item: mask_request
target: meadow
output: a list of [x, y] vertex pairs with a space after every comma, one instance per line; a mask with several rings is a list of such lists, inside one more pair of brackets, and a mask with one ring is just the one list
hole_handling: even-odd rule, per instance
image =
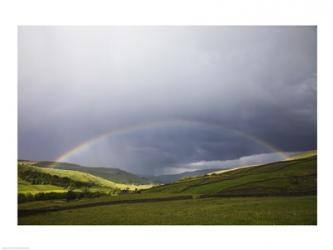
[[282, 161], [258, 166], [239, 168], [219, 174], [212, 173], [203, 176], [186, 178], [177, 182], [153, 187], [142, 192], [173, 193], [179, 193], [206, 196], [270, 196], [316, 194], [317, 190], [317, 156], [309, 156], [311, 157], [302, 158], [295, 160]]
[[[36, 197], [44, 192], [51, 192], [68, 194], [72, 189], [81, 192], [99, 192], [98, 197], [91, 195], [76, 196], [72, 199], [66, 199], [60, 195], [44, 196], [42, 200], [35, 199], [18, 203], [18, 225], [25, 225], [317, 225], [317, 157], [315, 153], [307, 152], [287, 160], [258, 166], [242, 167], [219, 173], [215, 172], [209, 173], [202, 176], [188, 177], [169, 184], [141, 185], [117, 183], [79, 171], [41, 168], [34, 166], [19, 166], [19, 192], [36, 192]], [[117, 192], [108, 192], [107, 190], [117, 190]]]
[[314, 225], [317, 223], [316, 206], [316, 196], [301, 196], [299, 197], [263, 197], [213, 198], [173, 201], [151, 202], [146, 202], [131, 204], [122, 204], [98, 206], [45, 213], [27, 216], [18, 217], [18, 225]]

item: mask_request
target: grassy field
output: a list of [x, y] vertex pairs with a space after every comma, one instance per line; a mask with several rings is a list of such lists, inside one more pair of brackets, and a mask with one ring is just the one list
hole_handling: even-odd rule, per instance
[[67, 192], [67, 188], [66, 190], [65, 188], [53, 185], [45, 185], [47, 184], [39, 185], [33, 185], [30, 183], [20, 178], [18, 178], [18, 193], [23, 194], [27, 194], [29, 193], [33, 195], [43, 192], [44, 193], [49, 193], [53, 192], [58, 193]]
[[[151, 187], [151, 185], [144, 185], [126, 184], [113, 182], [84, 172], [71, 170], [53, 169], [46, 168], [42, 168], [24, 164], [19, 164], [18, 169], [18, 193], [28, 193], [35, 194], [41, 192], [45, 193], [52, 192], [67, 192], [69, 188], [65, 186], [69, 183], [79, 184], [79, 187], [75, 187], [75, 190], [80, 190], [80, 187], [87, 188], [91, 191], [96, 192], [98, 191], [103, 192], [107, 192], [111, 190], [137, 190]], [[60, 181], [59, 178], [54, 177], [60, 177]]]
[[317, 222], [316, 196], [300, 196], [298, 197], [258, 197], [236, 198], [214, 198], [174, 201], [160, 202], [145, 202], [133, 204], [123, 204], [99, 206], [46, 213], [20, 217], [18, 219], [18, 225], [315, 225]]
[[26, 163], [21, 161], [18, 165], [18, 203], [27, 202], [32, 202], [38, 200], [60, 200], [58, 199], [72, 200], [86, 198], [91, 198], [101, 196], [113, 196], [122, 193], [136, 192], [142, 189], [151, 187], [151, 185], [141, 185], [118, 183], [80, 171], [44, 168], [33, 166], [30, 162]]
[[73, 170], [91, 174], [98, 177], [109, 180], [113, 182], [127, 184], [150, 184], [153, 182], [142, 177], [136, 175], [119, 169], [113, 168], [93, 167], [89, 167], [83, 166], [76, 164], [60, 162], [40, 161], [18, 161], [20, 162], [43, 168], [50, 168], [66, 170]]
[[[152, 200], [161, 198], [184, 197], [183, 195], [176, 194], [156, 193], [138, 194], [132, 193], [134, 194], [127, 194], [115, 196], [104, 196], [93, 198], [88, 198], [75, 200], [71, 201], [61, 200], [51, 200], [35, 201], [23, 203], [18, 204], [19, 210], [34, 209], [45, 208], [69, 208], [87, 204], [95, 204], [107, 202], [111, 203], [115, 201], [130, 201], [134, 200], [140, 202], [148, 199]], [[191, 195], [187, 196], [192, 199]]]
[[57, 192], [67, 192], [67, 189], [52, 185], [39, 185], [23, 184], [19, 184], [19, 193], [23, 193], [24, 194], [28, 193], [35, 194], [43, 192], [44, 193]]
[[[127, 192], [122, 192], [115, 196], [105, 195], [95, 198], [88, 196], [84, 198], [69, 200], [55, 195], [55, 199], [38, 201], [27, 201], [18, 205], [18, 225], [25, 225], [162, 225], [274, 225], [317, 225], [317, 157], [311, 153], [303, 153], [294, 159], [257, 166], [240, 168], [224, 172], [218, 174], [214, 173], [201, 176], [185, 178], [174, 183], [155, 186], [135, 193]], [[70, 181], [77, 185], [89, 185], [89, 189], [96, 189], [97, 192], [103, 189], [122, 188], [129, 190], [129, 186], [125, 184], [118, 184], [90, 174], [69, 170], [51, 169], [29, 166], [19, 166], [19, 191], [25, 192], [25, 188], [31, 192], [35, 191], [47, 192], [61, 187], [53, 185], [52, 181]], [[131, 186], [138, 188], [137, 184]], [[24, 171], [29, 171], [23, 175]]]
[[171, 193], [200, 195], [227, 196], [260, 196], [293, 195], [316, 194], [317, 190], [317, 159], [315, 155], [311, 157], [296, 160], [284, 161], [257, 166], [241, 168], [219, 174], [213, 174], [197, 177], [186, 178], [171, 184], [167, 184], [153, 187], [143, 192]]

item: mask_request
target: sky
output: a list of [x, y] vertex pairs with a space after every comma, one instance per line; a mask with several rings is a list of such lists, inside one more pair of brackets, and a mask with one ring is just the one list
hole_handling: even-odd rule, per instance
[[203, 169], [221, 168], [262, 163], [279, 160], [294, 152], [317, 149], [317, 31], [315, 26], [103, 26], [19, 26], [18, 31], [18, 158], [29, 160], [57, 160], [99, 167], [115, 167], [141, 175], [170, 174]]

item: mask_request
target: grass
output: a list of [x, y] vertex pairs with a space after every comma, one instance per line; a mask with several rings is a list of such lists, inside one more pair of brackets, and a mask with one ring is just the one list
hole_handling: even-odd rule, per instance
[[267, 164], [259, 166], [241, 168], [219, 174], [212, 174], [203, 176], [184, 179], [171, 184], [156, 186], [144, 191], [148, 193], [154, 192], [161, 193], [177, 193], [201, 195], [239, 196], [284, 195], [316, 194], [317, 180], [317, 161], [316, 156], [297, 160], [285, 161]]
[[[42, 186], [40, 183], [34, 184], [28, 181], [23, 179], [25, 175], [28, 176], [34, 173], [40, 173], [45, 174], [48, 176], [56, 176], [68, 179], [81, 184], [89, 186], [89, 191], [96, 192], [107, 192], [111, 190], [138, 190], [151, 187], [153, 185], [142, 185], [128, 184], [118, 183], [95, 176], [91, 174], [79, 171], [71, 170], [54, 169], [37, 167], [25, 164], [19, 164], [18, 170], [19, 174], [18, 181], [18, 193], [28, 193], [35, 194], [41, 192], [47, 193], [50, 192], [64, 192], [68, 190], [66, 187], [55, 185], [52, 183], [42, 183]], [[45, 180], [37, 180], [42, 182]], [[36, 181], [36, 179], [33, 180]]]
[[23, 184], [19, 184], [18, 187], [19, 193], [21, 193], [25, 194], [29, 193], [34, 195], [38, 193], [54, 193], [52, 192], [58, 193], [67, 192], [68, 190], [64, 188], [58, 186], [50, 185], [41, 185]]
[[150, 185], [143, 185], [125, 184], [113, 182], [100, 177], [95, 176], [91, 174], [79, 171], [71, 170], [55, 169], [45, 168], [31, 167], [38, 171], [52, 175], [55, 175], [61, 177], [67, 177], [75, 181], [90, 183], [94, 183], [97, 186], [113, 188], [126, 189], [133, 190], [137, 188], [146, 188], [152, 186]]
[[[275, 225], [317, 225], [317, 160], [316, 156], [303, 155], [302, 157], [292, 160], [278, 162], [257, 166], [241, 168], [217, 174], [217, 173], [202, 176], [186, 178], [170, 184], [161, 185], [139, 191], [142, 193], [126, 193], [115, 196], [103, 196], [96, 198], [86, 198], [70, 201], [60, 200], [29, 201], [18, 205], [19, 211], [18, 224], [23, 225]], [[88, 188], [98, 190], [110, 188], [109, 181], [89, 174], [70, 170], [48, 169], [29, 166], [28, 170], [43, 171], [49, 175], [57, 175], [61, 177], [67, 177], [80, 183], [95, 183]], [[19, 178], [19, 187], [23, 191], [25, 186], [28, 190], [33, 186], [36, 190], [41, 189], [50, 190], [55, 187], [51, 185], [33, 185], [25, 179]], [[120, 184], [127, 188], [127, 184]], [[44, 175], [33, 175], [38, 177]]]
[[70, 201], [62, 200], [53, 200], [35, 201], [24, 203], [17, 204], [20, 210], [28, 209], [51, 208], [58, 207], [62, 208], [63, 207], [68, 207], [68, 208], [84, 204], [96, 204], [102, 202], [123, 201], [134, 200], [141, 201], [139, 200], [150, 199], [162, 198], [173, 197], [177, 197], [180, 195], [176, 194], [154, 193], [141, 194], [137, 194], [133, 193], [135, 194], [130, 194], [114, 196], [105, 196], [93, 198], [89, 198]]
[[[151, 184], [152, 182], [144, 178], [128, 172], [119, 169], [113, 168], [93, 167], [89, 167], [83, 166], [76, 164], [60, 162], [39, 161], [37, 162], [30, 162], [30, 164], [38, 167], [47, 168], [51, 167], [57, 169], [70, 170], [74, 170], [91, 174], [98, 177], [112, 181], [117, 183], [134, 184]], [[21, 161], [24, 162], [26, 161]]]
[[305, 158], [313, 156], [316, 156], [317, 154], [317, 150], [311, 150], [307, 151], [295, 154], [296, 155], [292, 155], [286, 160], [293, 160]]
[[175, 201], [161, 202], [145, 202], [134, 204], [124, 204], [100, 206], [45, 213], [41, 214], [19, 217], [18, 222], [19, 225], [316, 225], [317, 221], [317, 217], [316, 196], [301, 196], [297, 197], [269, 197], [213, 198]]

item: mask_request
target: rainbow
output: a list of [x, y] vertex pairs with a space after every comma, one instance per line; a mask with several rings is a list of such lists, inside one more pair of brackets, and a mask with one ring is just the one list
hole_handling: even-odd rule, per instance
[[57, 163], [62, 162], [66, 162], [66, 159], [84, 149], [88, 148], [96, 143], [100, 140], [116, 135], [131, 132], [138, 130], [145, 129], [160, 127], [168, 125], [173, 125], [179, 123], [189, 125], [199, 125], [214, 128], [221, 129], [235, 133], [256, 143], [263, 146], [271, 151], [280, 155], [283, 160], [287, 159], [289, 156], [281, 150], [275, 146], [260, 139], [250, 134], [234, 129], [228, 128], [219, 124], [199, 121], [177, 120], [170, 121], [162, 121], [154, 122], [143, 124], [139, 124], [112, 130], [108, 131], [97, 136], [84, 141], [57, 157], [53, 162], [50, 167], [55, 167]]

